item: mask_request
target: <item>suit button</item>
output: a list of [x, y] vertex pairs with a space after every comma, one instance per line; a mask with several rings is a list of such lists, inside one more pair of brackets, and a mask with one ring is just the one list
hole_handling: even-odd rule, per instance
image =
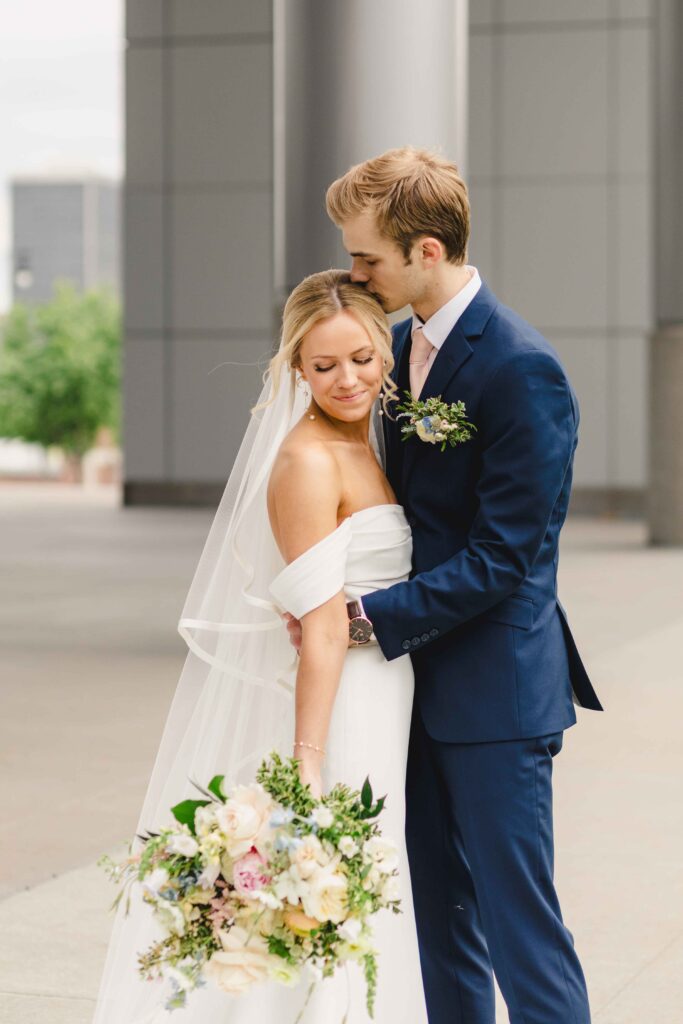
[[411, 646], [411, 644], [409, 640], [404, 640], [401, 645], [403, 650], [409, 650]]
[[427, 633], [423, 633], [421, 637], [422, 642], [428, 642], [431, 636]]
[[411, 643], [412, 646], [415, 647], [419, 646], [420, 642], [420, 636], [416, 636], [412, 638]]
[[433, 638], [439, 635], [439, 630], [436, 628], [432, 628], [429, 635]]

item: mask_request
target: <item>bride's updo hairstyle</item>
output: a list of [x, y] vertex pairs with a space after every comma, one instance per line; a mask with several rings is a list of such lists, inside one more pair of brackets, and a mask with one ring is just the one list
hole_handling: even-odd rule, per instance
[[[280, 347], [270, 363], [263, 380], [272, 380], [273, 390], [267, 405], [273, 400], [279, 388], [283, 366], [290, 367], [292, 386], [296, 385], [297, 371], [300, 367], [300, 348], [307, 333], [319, 322], [330, 318], [345, 310], [351, 313], [366, 330], [373, 345], [383, 360], [383, 409], [388, 413], [387, 404], [396, 398], [397, 388], [390, 376], [394, 363], [391, 344], [392, 340], [388, 319], [378, 301], [361, 286], [352, 282], [349, 271], [332, 269], [307, 276], [291, 293], [284, 307]], [[253, 412], [265, 406], [261, 405], [255, 407]]]

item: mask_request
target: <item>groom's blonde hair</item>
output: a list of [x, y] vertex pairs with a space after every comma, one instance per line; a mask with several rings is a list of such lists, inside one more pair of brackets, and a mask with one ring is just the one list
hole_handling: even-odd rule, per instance
[[455, 164], [433, 151], [408, 146], [389, 151], [350, 168], [345, 174], [330, 185], [326, 197], [327, 213], [338, 227], [352, 217], [367, 211], [374, 213], [379, 231], [399, 245], [407, 262], [415, 240], [424, 235], [439, 239], [445, 247], [448, 262], [465, 264], [470, 230], [470, 209], [467, 188]]

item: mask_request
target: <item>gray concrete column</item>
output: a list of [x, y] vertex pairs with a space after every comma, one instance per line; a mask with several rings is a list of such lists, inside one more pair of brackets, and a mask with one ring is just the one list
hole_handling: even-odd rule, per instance
[[467, 0], [343, 0], [274, 0], [275, 162], [275, 285], [280, 297], [307, 274], [328, 266], [348, 264], [338, 233], [325, 214], [324, 199], [327, 186], [351, 165], [391, 148], [409, 144], [438, 148], [464, 168], [465, 156], [467, 93]]
[[683, 545], [683, 204], [681, 200], [681, 176], [683, 172], [683, 65], [680, 60], [683, 49], [683, 8], [677, 0], [659, 0], [657, 5], [655, 114], [656, 138], [655, 282], [656, 328], [651, 340], [650, 357], [650, 465], [649, 522], [651, 543], [665, 545]]

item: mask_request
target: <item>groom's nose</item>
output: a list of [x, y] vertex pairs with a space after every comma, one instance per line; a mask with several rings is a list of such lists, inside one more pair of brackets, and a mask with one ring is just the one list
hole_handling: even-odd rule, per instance
[[369, 275], [358, 266], [357, 261], [353, 259], [350, 275], [353, 283], [364, 284], [369, 281]]

